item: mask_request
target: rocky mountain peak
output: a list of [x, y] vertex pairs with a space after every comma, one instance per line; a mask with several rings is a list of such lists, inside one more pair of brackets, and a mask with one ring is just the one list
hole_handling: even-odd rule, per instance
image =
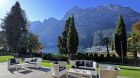
[[[116, 25], [118, 17], [118, 15], [122, 14], [126, 27], [127, 30], [130, 30], [133, 23], [137, 22], [140, 18], [140, 13], [139, 13], [128, 7], [126, 7], [118, 5], [112, 4], [107, 4], [109, 5], [104, 5], [95, 7], [91, 7], [83, 9], [77, 6], [75, 6], [67, 11], [62, 19], [63, 20], [58, 20], [54, 18], [45, 19], [44, 22], [32, 22], [31, 27], [32, 28], [30, 28], [33, 33], [35, 33], [39, 34], [40, 40], [43, 45], [46, 46], [46, 45], [50, 48], [56, 48], [57, 41], [57, 37], [61, 34], [64, 28], [65, 20], [68, 17], [74, 14], [76, 26], [76, 28], [78, 32], [80, 44], [78, 45], [85, 47], [83, 48], [91, 47], [91, 46], [93, 43], [93, 38], [98, 40], [98, 39], [100, 35], [98, 35], [94, 32], [100, 31], [101, 34], [107, 34], [111, 33], [107, 31], [110, 31], [113, 32], [113, 30], [108, 30], [110, 29], [114, 29]], [[49, 42], [47, 43], [49, 44], [45, 44], [45, 41]], [[104, 31], [105, 29], [106, 31]]]

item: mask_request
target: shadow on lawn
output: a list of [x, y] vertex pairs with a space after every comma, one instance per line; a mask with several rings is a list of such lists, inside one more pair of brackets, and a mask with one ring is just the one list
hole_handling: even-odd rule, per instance
[[122, 67], [120, 67], [121, 69], [128, 70], [140, 71], [140, 68], [132, 68], [126, 67], [128, 68]]

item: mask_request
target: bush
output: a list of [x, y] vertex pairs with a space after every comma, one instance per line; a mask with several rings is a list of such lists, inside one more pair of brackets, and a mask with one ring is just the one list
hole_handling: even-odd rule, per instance
[[86, 52], [86, 56], [89, 56], [91, 54], [87, 53]]
[[[135, 64], [135, 59], [133, 58], [129, 58], [127, 57], [123, 59], [123, 63], [126, 64], [132, 64], [130, 65]], [[122, 62], [122, 58], [120, 58], [121, 63]]]
[[92, 53], [88, 56], [88, 60], [94, 60], [94, 57]]
[[64, 55], [59, 54], [55, 54], [57, 55], [54, 55], [54, 59], [56, 59], [52, 61], [68, 61], [68, 57]]
[[99, 60], [99, 57], [97, 53], [95, 53], [93, 57], [94, 60], [97, 61]]
[[111, 58], [111, 54], [109, 53], [108, 52], [105, 58], [105, 61], [108, 62], [110, 62]]
[[104, 54], [100, 54], [99, 60], [100, 62], [104, 62], [105, 61], [105, 57]]
[[[78, 54], [71, 57], [71, 59], [76, 60], [93, 60], [97, 62], [106, 63], [117, 64], [121, 64], [122, 62], [122, 61], [121, 57], [119, 57], [114, 53], [107, 53], [106, 57], [104, 54], [100, 54], [100, 55], [97, 53], [93, 54], [92, 53], [90, 54], [89, 54], [85, 53], [87, 54], [82, 53], [78, 53]], [[124, 58], [123, 64], [126, 65], [135, 65], [136, 63], [135, 59], [133, 58]], [[137, 65], [139, 65], [140, 67], [140, 57], [137, 61]]]
[[77, 56], [77, 60], [86, 60], [88, 56], [85, 55], [87, 54], [82, 53], [78, 53]]
[[68, 61], [68, 57], [64, 55], [59, 54], [55, 54], [47, 53], [48, 54], [43, 54], [42, 59], [43, 57], [43, 61], [44, 60], [57, 61]]
[[111, 63], [117, 63], [118, 61], [117, 56], [114, 54], [112, 54], [111, 59], [110, 58]]
[[52, 60], [53, 59], [53, 55], [50, 53], [46, 53], [48, 54], [43, 54], [42, 58], [44, 59], [42, 60]]

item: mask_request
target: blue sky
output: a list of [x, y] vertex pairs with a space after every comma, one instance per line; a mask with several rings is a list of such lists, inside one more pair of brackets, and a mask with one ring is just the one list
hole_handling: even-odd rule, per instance
[[99, 5], [114, 4], [122, 5], [123, 6], [130, 7], [136, 11], [140, 13], [140, 0], [0, 0], [0, 18], [3, 18], [5, 15], [10, 9], [13, 4], [17, 1], [19, 1], [21, 5], [21, 6], [25, 11], [27, 16], [30, 21], [36, 21], [38, 20], [43, 21], [44, 19], [48, 19], [50, 17], [54, 17], [58, 19], [61, 19], [64, 15], [66, 11], [67, 11], [74, 6], [78, 6], [82, 8], [91, 7], [95, 7]]

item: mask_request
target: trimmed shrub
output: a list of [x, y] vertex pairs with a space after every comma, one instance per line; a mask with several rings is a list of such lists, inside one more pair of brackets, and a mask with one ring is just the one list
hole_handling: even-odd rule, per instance
[[111, 63], [117, 63], [118, 61], [117, 56], [114, 54], [112, 54], [111, 59], [110, 58]]
[[95, 53], [93, 57], [94, 60], [97, 61], [98, 61], [99, 57], [97, 53]]
[[104, 54], [100, 54], [99, 60], [100, 62], [104, 62], [105, 60], [105, 55]]
[[42, 59], [43, 57], [43, 61], [44, 60], [57, 61], [68, 61], [68, 57], [64, 55], [58, 54], [53, 54], [49, 53], [47, 54], [43, 54]]
[[110, 62], [111, 58], [111, 54], [109, 53], [108, 52], [105, 58], [105, 62]]
[[92, 53], [88, 56], [90, 58], [87, 60], [94, 60], [94, 57]]
[[43, 54], [42, 56], [43, 60], [52, 60], [53, 56], [51, 53], [46, 53], [48, 54]]
[[78, 53], [77, 58], [79, 60], [86, 60], [88, 56], [85, 55], [87, 54], [82, 53]]
[[68, 57], [64, 55], [58, 54], [57, 54], [53, 56], [55, 60], [53, 61], [57, 60], [55, 61], [68, 61]]

